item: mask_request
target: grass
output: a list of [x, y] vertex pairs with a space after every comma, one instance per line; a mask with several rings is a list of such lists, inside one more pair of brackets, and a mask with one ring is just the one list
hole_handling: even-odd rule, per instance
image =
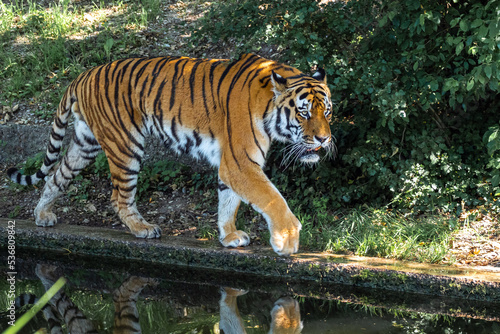
[[140, 43], [136, 33], [140, 31], [152, 20], [156, 17], [160, 9], [160, 0], [146, 0], [135, 2], [114, 1], [96, 4], [90, 9], [71, 4], [69, 0], [61, 0], [50, 4], [48, 8], [40, 7], [35, 0], [6, 2], [0, 3], [0, 73], [0, 79], [4, 83], [0, 88], [0, 105], [12, 105], [14, 101], [30, 99], [32, 103], [41, 103], [47, 106], [36, 112], [37, 116], [44, 118], [51, 116], [67, 84], [85, 69], [104, 63], [110, 60], [127, 56], [128, 48], [133, 47]]
[[454, 233], [458, 230], [459, 226], [455, 218], [449, 218], [439, 215], [417, 217], [399, 212], [394, 212], [388, 209], [366, 208], [351, 209], [342, 215], [324, 217], [316, 220], [314, 224], [310, 223], [313, 219], [307, 215], [302, 217], [303, 227], [301, 234], [301, 248], [320, 250], [336, 253], [351, 253], [361, 256], [372, 256], [432, 263], [442, 262], [449, 250], [449, 245]]

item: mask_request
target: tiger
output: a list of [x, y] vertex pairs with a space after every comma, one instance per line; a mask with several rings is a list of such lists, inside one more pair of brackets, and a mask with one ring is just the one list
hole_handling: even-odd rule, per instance
[[[219, 240], [224, 247], [243, 247], [250, 243], [249, 235], [235, 226], [236, 214], [242, 200], [264, 217], [270, 232], [270, 245], [278, 255], [286, 256], [298, 252], [301, 224], [292, 212], [283, 196], [262, 170], [272, 141], [286, 143], [284, 160], [313, 166], [320, 161], [319, 149], [323, 149], [327, 155], [335, 151], [330, 126], [332, 115], [332, 103], [325, 70], [320, 68], [309, 76], [295, 68], [254, 54], [245, 54], [236, 59], [202, 59], [176, 56], [132, 58], [118, 60], [86, 70], [69, 85], [60, 102], [53, 122], [43, 165], [34, 175], [23, 175], [15, 168], [8, 169], [8, 175], [13, 182], [30, 185], [46, 178], [46, 183], [34, 212], [37, 226], [53, 226], [58, 219], [51, 209], [56, 200], [66, 189], [75, 176], [103, 150], [109, 163], [112, 184], [111, 205], [119, 218], [137, 238], [158, 238], [161, 234], [160, 227], [145, 220], [137, 210], [135, 198], [139, 174], [147, 137], [156, 136], [172, 151], [206, 161], [218, 170], [218, 218]], [[74, 117], [75, 132], [66, 153], [58, 164], [58, 159], [70, 114]]]
[[113, 333], [116, 334], [138, 334], [142, 332], [140, 322], [139, 312], [137, 308], [137, 303], [139, 296], [143, 289], [147, 286], [153, 287], [158, 285], [157, 279], [135, 276], [129, 276], [113, 293], [113, 302], [115, 310]]
[[[271, 320], [269, 334], [300, 334], [303, 329], [303, 323], [301, 319], [299, 303], [293, 298], [288, 296], [280, 298], [275, 302], [271, 312]], [[224, 333], [228, 333], [241, 334], [246, 333], [244, 322], [240, 315], [237, 303], [238, 297], [247, 293], [248, 291], [226, 287], [220, 289], [221, 297], [219, 302], [220, 310], [220, 318], [219, 329]]]
[[[137, 303], [139, 295], [146, 286], [155, 287], [158, 283], [157, 279], [135, 276], [129, 276], [119, 287], [114, 290], [112, 296], [114, 307], [114, 323], [112, 333], [119, 334], [131, 334], [142, 333], [141, 328]], [[93, 321], [87, 317], [62, 289], [56, 293], [42, 309], [43, 315], [47, 323], [48, 331], [52, 334], [61, 334], [65, 332], [62, 328], [66, 327], [68, 333], [79, 334], [99, 334]], [[50, 289], [58, 279], [58, 267], [54, 265], [42, 264], [37, 264], [35, 270], [35, 274], [41, 281], [46, 291]], [[37, 303], [40, 299], [34, 295], [28, 294], [22, 294], [15, 299], [16, 307], [19, 308]]]
[[[51, 334], [56, 334], [63, 333], [63, 323], [67, 326], [68, 333], [87, 334], [96, 334], [98, 333], [93, 324], [73, 302], [62, 288], [50, 299], [44, 312], [44, 316], [47, 321], [49, 329]], [[41, 281], [46, 291], [50, 289], [57, 280], [58, 276], [55, 274], [58, 268], [54, 265], [42, 264], [37, 264], [35, 270], [35, 274]], [[59, 319], [63, 322], [57, 320]]]

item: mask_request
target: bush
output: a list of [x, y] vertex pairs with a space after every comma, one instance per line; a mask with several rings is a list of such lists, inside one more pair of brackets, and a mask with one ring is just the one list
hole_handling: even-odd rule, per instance
[[337, 109], [332, 129], [336, 136], [339, 155], [337, 160], [325, 161], [313, 170], [301, 168], [292, 175], [278, 167], [276, 149], [270, 158], [269, 173], [296, 205], [307, 211], [319, 207], [333, 209], [365, 203], [384, 205], [390, 203], [396, 207], [421, 211], [440, 210], [449, 211], [460, 210], [464, 206], [495, 203], [500, 176], [500, 142], [498, 116], [498, 83], [500, 79], [499, 52], [500, 25], [495, 1], [388, 1], [328, 1], [299, 0], [237, 1], [216, 2], [193, 33], [193, 43], [206, 43], [207, 39], [231, 41], [240, 46], [239, 51], [258, 51], [260, 45], [271, 44], [280, 51], [281, 60], [306, 72], [315, 64], [326, 68], [329, 83]]

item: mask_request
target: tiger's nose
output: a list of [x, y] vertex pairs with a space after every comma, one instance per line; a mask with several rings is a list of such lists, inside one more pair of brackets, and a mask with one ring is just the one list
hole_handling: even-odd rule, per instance
[[330, 139], [332, 137], [328, 136], [321, 137], [319, 136], [314, 136], [315, 140], [316, 140], [321, 144], [327, 143]]

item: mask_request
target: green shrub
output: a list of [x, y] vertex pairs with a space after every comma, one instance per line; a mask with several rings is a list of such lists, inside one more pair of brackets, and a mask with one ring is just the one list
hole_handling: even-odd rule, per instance
[[161, 191], [165, 191], [170, 189], [175, 178], [176, 184], [185, 183], [183, 175], [189, 167], [174, 161], [162, 160], [151, 165], [147, 165], [143, 167], [138, 179], [137, 192], [137, 196], [140, 197], [152, 189]]
[[253, 0], [216, 2], [193, 33], [193, 43], [224, 40], [240, 45], [239, 51], [259, 51], [259, 45], [267, 44], [280, 51], [281, 60], [308, 73], [313, 64], [325, 67], [336, 108], [336, 116], [331, 127], [337, 139], [338, 159], [323, 162], [313, 170], [299, 167], [285, 170], [279, 167], [279, 148], [274, 150], [270, 160], [268, 173], [301, 211], [313, 213], [319, 205], [330, 210], [367, 203], [378, 205], [388, 204], [417, 211], [458, 211], [465, 205], [494, 204], [500, 176], [496, 134], [498, 130], [498, 83], [500, 79], [499, 52], [500, 25], [495, 1], [389, 1], [333, 1], [323, 4], [314, 0], [266, 1]]
[[496, 197], [500, 196], [500, 136], [500, 124], [495, 124], [488, 129], [483, 138], [483, 141], [486, 146], [489, 157], [489, 160], [486, 166], [491, 169], [491, 173], [489, 176], [488, 180], [494, 188], [494, 196]]

